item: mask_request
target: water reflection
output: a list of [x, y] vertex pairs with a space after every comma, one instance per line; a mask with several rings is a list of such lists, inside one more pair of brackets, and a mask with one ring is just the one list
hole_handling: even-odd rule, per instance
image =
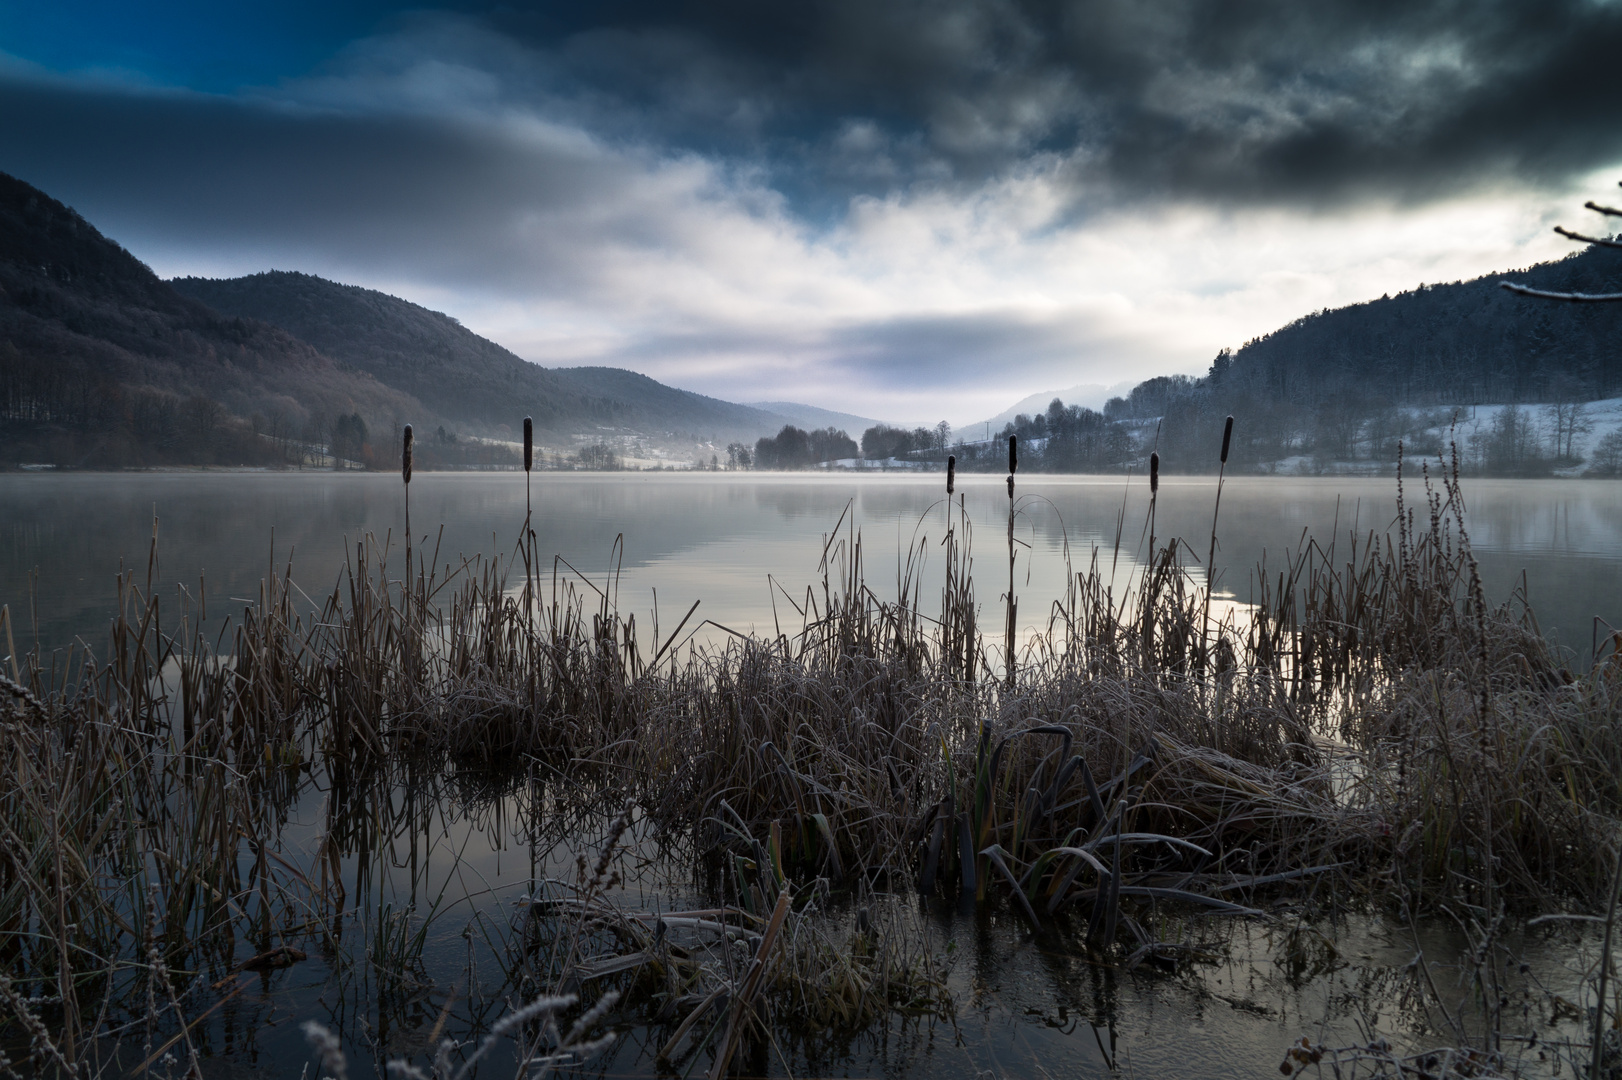
[[[1206, 957], [1171, 974], [1094, 964], [1071, 944], [1079, 934], [1032, 936], [1015, 915], [990, 908], [964, 916], [947, 900], [921, 905], [935, 948], [950, 959], [955, 1021], [894, 1018], [869, 1031], [833, 1037], [784, 1032], [780, 1055], [758, 1046], [747, 1072], [978, 1076], [984, 1071], [1244, 1075], [1275, 1069], [1283, 1047], [1304, 1033], [1349, 1046], [1370, 1028], [1422, 1043], [1433, 1030], [1406, 967], [1416, 950], [1450, 964], [1465, 943], [1430, 925], [1416, 942], [1404, 928], [1367, 916], [1314, 926], [1334, 947], [1314, 960], [1283, 938], [1299, 926], [1285, 910], [1273, 924], [1232, 926], [1195, 919], [1167, 937]], [[304, 963], [246, 978], [197, 1038], [228, 1066], [265, 1060], [280, 1067], [305, 1055], [300, 1022], [317, 1018], [342, 1032], [362, 1074], [389, 1054], [425, 1056], [440, 1022], [458, 1035], [489, 1025], [514, 998], [513, 936], [528, 927], [537, 878], [568, 878], [576, 851], [593, 846], [603, 824], [566, 802], [536, 803], [529, 780], [401, 765], [401, 772], [346, 784], [311, 777], [279, 794], [280, 858], [313, 881], [330, 839], [341, 853], [333, 872], [345, 885], [344, 912]], [[289, 561], [308, 593], [322, 592], [343, 568], [346, 537], [389, 531], [402, 509], [393, 476], [207, 475], [0, 477], [0, 599], [22, 615], [35, 595], [41, 642], [94, 637], [111, 612], [112, 576], [121, 553], [143, 567], [154, 507], [162, 523], [156, 579], [170, 586], [202, 580], [215, 618], [236, 599], [253, 600], [262, 574]], [[547, 476], [536, 481], [539, 545], [603, 580], [616, 535], [626, 536], [621, 605], [677, 614], [698, 598], [708, 618], [749, 631], [774, 625], [770, 574], [794, 590], [814, 580], [825, 536], [849, 505], [863, 533], [869, 584], [893, 595], [895, 559], [918, 538], [937, 540], [946, 518], [936, 482], [910, 478]], [[1488, 589], [1500, 597], [1523, 580], [1545, 622], [1579, 645], [1594, 613], [1619, 623], [1615, 572], [1622, 545], [1613, 483], [1478, 482], [1465, 488]], [[1019, 588], [1029, 626], [1095, 550], [1124, 577], [1139, 565], [1146, 491], [1113, 478], [1044, 478], [1021, 483]], [[1388, 525], [1396, 509], [1390, 481], [1231, 480], [1224, 499], [1218, 581], [1241, 600], [1258, 562], [1277, 565], [1307, 529], [1326, 543]], [[462, 552], [507, 550], [523, 515], [520, 477], [424, 475], [414, 485], [416, 520], [442, 522], [428, 537], [443, 562]], [[995, 609], [1006, 569], [1001, 549], [1007, 501], [997, 479], [967, 478], [963, 506], [975, 526], [984, 605]], [[644, 836], [644, 863], [629, 859], [625, 905], [666, 910], [704, 899], [687, 867]], [[1157, 529], [1198, 539], [1209, 531], [1213, 486], [1208, 480], [1165, 480]], [[666, 1031], [633, 1025], [597, 1075], [654, 1075]], [[1571, 944], [1515, 943], [1546, 975], [1571, 953]], [[1436, 981], [1456, 989], [1455, 1014], [1471, 1004], [1456, 971]], [[915, 897], [882, 901], [913, 911]]]
[[[892, 1015], [867, 1030], [826, 1032], [785, 1024], [738, 1062], [744, 1076], [877, 1076], [947, 1080], [1043, 1075], [1240, 1077], [1273, 1074], [1287, 1046], [1304, 1035], [1329, 1046], [1361, 1046], [1378, 1033], [1399, 1048], [1419, 1049], [1452, 1036], [1426, 1004], [1411, 962], [1422, 952], [1452, 1016], [1472, 1025], [1481, 1003], [1458, 965], [1471, 943], [1448, 921], [1409, 924], [1366, 913], [1305, 920], [1295, 905], [1276, 906], [1267, 920], [1234, 922], [1181, 913], [1153, 913], [1161, 938], [1185, 942], [1187, 959], [1174, 972], [1088, 957], [1078, 927], [1058, 924], [1035, 935], [1014, 911], [987, 904], [965, 915], [953, 899], [880, 895], [861, 902], [890, 908], [928, 931], [928, 947], [946, 965], [956, 1013], [949, 1019]], [[299, 787], [276, 846], [277, 858], [302, 869], [313, 867], [326, 837], [338, 838], [347, 893], [346, 913], [304, 963], [255, 976], [196, 1032], [214, 1076], [263, 1061], [285, 1075], [309, 1054], [299, 1025], [312, 1018], [341, 1033], [355, 1076], [381, 1074], [380, 1062], [401, 1055], [424, 1064], [440, 1034], [461, 1038], [486, 1029], [529, 987], [523, 958], [544, 949], [531, 899], [552, 881], [574, 880], [576, 853], [592, 854], [603, 837], [610, 808], [539, 791], [531, 777], [404, 767], [342, 790], [312, 775]], [[1582, 1001], [1578, 938], [1562, 933], [1512, 933], [1503, 939], [1506, 996], [1540, 1039], [1581, 1037], [1580, 1024], [1549, 1019], [1549, 1000]], [[625, 879], [614, 900], [626, 911], [670, 911], [714, 901], [692, 875], [691, 860], [635, 826], [630, 847], [616, 862]], [[707, 1068], [706, 1056], [674, 1066], [656, 1059], [674, 1026], [634, 1009], [620, 1016], [620, 1041], [584, 1075], [651, 1078]], [[1528, 1051], [1523, 1075], [1544, 1075], [1553, 1064]], [[835, 897], [826, 905], [829, 919], [849, 919], [852, 903]], [[615, 984], [608, 978], [588, 988], [588, 999]]]
[[[145, 575], [155, 513], [159, 523], [157, 581], [204, 591], [214, 620], [254, 599], [265, 572], [291, 564], [294, 578], [312, 597], [328, 591], [343, 568], [347, 541], [369, 532], [398, 540], [403, 508], [399, 479], [389, 475], [207, 474], [0, 475], [0, 603], [10, 605], [23, 646], [63, 646], [77, 636], [98, 645], [111, 614], [120, 560]], [[619, 602], [645, 619], [656, 603], [668, 626], [697, 599], [701, 616], [743, 632], [771, 633], [797, 619], [767, 575], [796, 597], [816, 581], [825, 537], [848, 508], [862, 536], [868, 582], [880, 595], [895, 596], [899, 555], [918, 539], [930, 541], [922, 588], [926, 612], [942, 566], [937, 546], [947, 518], [939, 477], [694, 474], [537, 474], [533, 482], [539, 548], [606, 582], [616, 536], [625, 537]], [[1614, 481], [1465, 481], [1469, 527], [1490, 596], [1502, 600], [1524, 583], [1543, 627], [1569, 647], [1587, 651], [1595, 616], [1622, 626], [1622, 488]], [[1029, 477], [1020, 484], [1016, 586], [1024, 628], [1039, 628], [1065, 587], [1067, 570], [1084, 568], [1094, 552], [1122, 583], [1144, 557], [1147, 485], [1114, 477]], [[1390, 479], [1234, 478], [1227, 481], [1218, 532], [1217, 585], [1243, 603], [1262, 560], [1276, 568], [1307, 532], [1347, 554], [1353, 534], [1385, 531], [1396, 515], [1395, 485]], [[522, 475], [429, 474], [417, 475], [411, 489], [420, 543], [444, 564], [465, 553], [511, 552], [524, 516]], [[998, 626], [1006, 582], [1006, 494], [999, 477], [967, 476], [959, 481], [973, 530], [982, 625]], [[1189, 539], [1196, 560], [1205, 557], [1214, 499], [1213, 479], [1167, 477], [1160, 491], [1157, 532]], [[1409, 503], [1423, 512], [1418, 483], [1410, 484]]]

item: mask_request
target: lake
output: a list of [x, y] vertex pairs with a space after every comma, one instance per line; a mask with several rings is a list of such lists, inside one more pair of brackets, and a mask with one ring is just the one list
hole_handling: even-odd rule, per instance
[[[368, 532], [401, 546], [404, 507], [399, 477], [370, 473], [0, 474], [0, 603], [10, 605], [19, 634], [49, 650], [79, 639], [98, 647], [110, 618], [121, 562], [145, 580], [150, 542], [157, 519], [158, 583], [205, 594], [214, 623], [256, 596], [268, 568], [286, 569], [312, 598], [330, 590], [353, 544]], [[666, 634], [697, 599], [696, 617], [749, 634], [799, 627], [791, 602], [817, 581], [825, 536], [842, 521], [861, 530], [868, 583], [894, 597], [901, 554], [918, 538], [939, 538], [945, 528], [942, 477], [765, 474], [536, 473], [531, 489], [539, 551], [558, 555], [600, 586], [618, 564], [618, 604], [645, 626], [656, 602]], [[1622, 481], [1466, 479], [1467, 523], [1490, 598], [1501, 601], [1523, 583], [1543, 628], [1570, 649], [1587, 653], [1596, 617], [1622, 627]], [[1065, 545], [1077, 570], [1094, 554], [1124, 582], [1143, 557], [1147, 486], [1145, 478], [1028, 476], [1020, 479], [1016, 587], [1025, 628], [1039, 627], [1065, 586]], [[1218, 527], [1217, 588], [1244, 602], [1259, 563], [1277, 568], [1306, 532], [1345, 551], [1352, 534], [1384, 533], [1395, 516], [1395, 483], [1387, 478], [1241, 478], [1225, 484]], [[523, 474], [418, 473], [411, 487], [414, 530], [442, 565], [464, 554], [512, 553], [526, 511]], [[979, 601], [996, 628], [1006, 583], [1007, 492], [1000, 476], [964, 476], [958, 482], [974, 532]], [[1200, 561], [1208, 549], [1216, 484], [1214, 477], [1165, 477], [1161, 483], [1156, 532], [1184, 538]], [[925, 598], [938, 584], [939, 557], [924, 571]], [[1423, 518], [1422, 484], [1410, 480], [1409, 501]]]
[[[1421, 944], [1456, 1014], [1472, 1006], [1455, 964], [1465, 940], [1438, 920], [1410, 927], [1367, 914], [1308, 924], [1288, 905], [1261, 923], [1190, 919], [1186, 938], [1202, 959], [1171, 974], [1092, 963], [1078, 943], [1030, 932], [1011, 911], [961, 914], [949, 900], [909, 896], [872, 899], [877, 916], [925, 927], [955, 1004], [954, 1020], [893, 1017], [852, 1038], [793, 1041], [741, 1064], [745, 1075], [978, 1077], [985, 1074], [1274, 1076], [1285, 1048], [1302, 1036], [1350, 1046], [1372, 1027], [1408, 1046], [1446, 1038], [1428, 1027], [1407, 966]], [[292, 1076], [309, 1055], [298, 1025], [313, 1018], [340, 1031], [358, 1077], [392, 1054], [424, 1055], [436, 1028], [462, 1036], [504, 1011], [503, 942], [527, 926], [536, 877], [569, 878], [575, 855], [592, 852], [603, 823], [530, 812], [523, 787], [460, 770], [442, 776], [387, 775], [379, 781], [375, 839], [342, 857], [341, 876], [354, 883], [351, 931], [293, 967], [249, 978], [195, 1031], [208, 1076]], [[367, 533], [399, 539], [405, 518], [397, 476], [265, 473], [0, 475], [0, 600], [14, 612], [22, 649], [102, 641], [121, 559], [144, 581], [155, 515], [158, 528], [156, 582], [205, 594], [214, 623], [254, 599], [265, 572], [286, 567], [312, 597], [331, 589], [353, 544]], [[942, 477], [724, 474], [536, 474], [530, 487], [538, 545], [617, 597], [623, 611], [654, 612], [667, 634], [696, 599], [702, 616], [738, 632], [768, 634], [799, 625], [793, 604], [813, 582], [830, 530], [861, 530], [868, 583], [894, 596], [899, 558], [918, 540], [937, 541], [945, 524]], [[1611, 481], [1465, 481], [1469, 528], [1490, 597], [1524, 586], [1544, 627], [1575, 651], [1587, 651], [1594, 617], [1622, 626], [1622, 487]], [[1038, 629], [1073, 569], [1096, 557], [1124, 585], [1143, 557], [1147, 484], [1139, 477], [1028, 477], [1019, 482], [1015, 584], [1026, 629]], [[1242, 604], [1259, 563], [1275, 569], [1308, 531], [1324, 545], [1387, 529], [1396, 511], [1392, 480], [1242, 478], [1226, 483], [1218, 526], [1217, 587]], [[441, 566], [467, 554], [511, 551], [526, 510], [522, 474], [418, 474], [411, 488], [413, 526]], [[999, 626], [1008, 503], [1001, 476], [960, 478], [975, 537], [982, 626]], [[629, 909], [670, 911], [707, 902], [688, 862], [661, 856], [654, 836], [638, 833], [617, 898]], [[336, 792], [314, 771], [289, 798], [276, 850], [293, 866], [313, 866]], [[1158, 502], [1157, 534], [1185, 536], [1201, 559], [1209, 542], [1216, 480], [1165, 477]], [[1506, 945], [1548, 987], [1576, 1000], [1586, 946], [1564, 929], [1515, 935]], [[678, 1076], [654, 1059], [666, 1029], [625, 1024], [618, 1044], [589, 1075]], [[423, 932], [411, 982], [385, 981], [370, 962], [376, 940], [399, 919]], [[1332, 949], [1296, 949], [1297, 937], [1334, 943]], [[925, 565], [925, 609], [935, 577]]]

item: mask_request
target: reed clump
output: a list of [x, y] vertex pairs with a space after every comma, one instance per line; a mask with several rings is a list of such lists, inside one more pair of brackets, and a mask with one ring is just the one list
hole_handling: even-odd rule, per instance
[[[1614, 652], [1580, 672], [1542, 636], [1522, 596], [1494, 606], [1482, 595], [1454, 470], [1425, 471], [1419, 506], [1404, 503], [1395, 534], [1305, 541], [1281, 566], [1260, 568], [1245, 612], [1213, 613], [1189, 548], [1175, 538], [1150, 551], [1137, 584], [1118, 595], [1096, 551], [1049, 603], [1046, 627], [1015, 652], [980, 631], [966, 515], [948, 516], [946, 585], [938, 606], [922, 597], [923, 540], [904, 558], [895, 600], [867, 586], [860, 533], [844, 518], [828, 536], [817, 585], [791, 599], [799, 625], [699, 648], [691, 612], [668, 634], [618, 609], [614, 588], [541, 555], [529, 527], [513, 553], [446, 560], [423, 544], [400, 573], [380, 541], [359, 541], [339, 581], [317, 602], [303, 600], [288, 567], [267, 574], [259, 597], [214, 644], [200, 636], [201, 609], [184, 589], [171, 604], [127, 574], [105, 650], [54, 657], [12, 652], [0, 691], [0, 952], [71, 1067], [115, 1014], [155, 1017], [157, 969], [191, 973], [173, 1008], [238, 970], [243, 954], [325, 939], [347, 908], [340, 859], [370, 841], [358, 801], [372, 781], [403, 769], [492, 768], [516, 759], [622, 802], [670, 845], [686, 845], [717, 899], [718, 940], [755, 940], [751, 960], [659, 959], [664, 999], [699, 1008], [724, 1054], [764, 1017], [804, 1014], [822, 1025], [861, 1025], [888, 1008], [943, 1009], [927, 951], [864, 929], [869, 965], [851, 959], [850, 942], [808, 915], [808, 902], [915, 890], [1008, 907], [1042, 933], [1081, 932], [1097, 951], [1156, 958], [1161, 908], [1247, 916], [1271, 892], [1310, 893], [1324, 882], [1417, 906], [1458, 900], [1489, 912], [1602, 900], [1622, 796], [1622, 662]], [[323, 843], [304, 865], [271, 856], [298, 785], [316, 774], [333, 785]], [[549, 900], [556, 918], [589, 919], [627, 956], [666, 948], [658, 923], [609, 909], [588, 892]], [[774, 921], [783, 947], [758, 951]], [[545, 968], [563, 981], [579, 959]]]

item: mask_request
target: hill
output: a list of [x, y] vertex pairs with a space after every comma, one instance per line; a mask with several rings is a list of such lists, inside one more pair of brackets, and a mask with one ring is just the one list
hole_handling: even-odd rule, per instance
[[1077, 405], [1100, 412], [1111, 397], [1130, 391], [1134, 385], [1131, 381], [1109, 385], [1093, 383], [1081, 384], [1064, 389], [1045, 391], [1029, 395], [992, 417], [965, 425], [962, 430], [965, 438], [973, 439], [987, 430], [997, 431], [1021, 414], [1033, 416], [1044, 412], [1056, 397], [1070, 405]]
[[1599, 400], [1622, 386], [1622, 305], [1565, 304], [1513, 295], [1498, 285], [1505, 278], [1554, 291], [1622, 292], [1622, 251], [1595, 246], [1558, 261], [1461, 282], [1425, 285], [1399, 295], [1308, 315], [1241, 348], [1230, 360], [1213, 365], [1210, 382], [1231, 392], [1261, 392], [1284, 400], [1310, 402], [1344, 395], [1407, 404], [1539, 401], [1562, 395]]
[[[1524, 410], [1525, 430], [1499, 432], [1500, 437], [1524, 444], [1526, 467], [1503, 465], [1489, 471], [1516, 472], [1575, 466], [1570, 416], [1581, 404], [1622, 395], [1622, 304], [1570, 304], [1515, 295], [1499, 287], [1506, 279], [1557, 292], [1622, 292], [1622, 251], [1593, 246], [1561, 260], [1460, 282], [1427, 285], [1378, 300], [1312, 313], [1231, 352], [1220, 352], [1203, 378], [1167, 377], [1148, 380], [1105, 406], [1111, 420], [1141, 424], [1158, 419], [1162, 461], [1168, 469], [1212, 472], [1224, 416], [1235, 415], [1234, 463], [1269, 468], [1293, 458], [1316, 462], [1393, 461], [1399, 439], [1410, 453], [1438, 450], [1452, 409], [1482, 405], [1545, 406]], [[1460, 447], [1484, 461], [1490, 456], [1485, 448]]]
[[225, 314], [251, 318], [280, 327], [334, 358], [424, 402], [432, 402], [438, 416], [482, 434], [514, 426], [523, 415], [532, 415], [538, 428], [557, 437], [601, 433], [604, 428], [653, 439], [706, 440], [751, 437], [780, 428], [782, 419], [751, 408], [670, 387], [633, 372], [607, 368], [548, 369], [527, 361], [462, 326], [456, 319], [387, 294], [296, 272], [274, 271], [233, 279], [180, 278], [169, 283], [181, 293]]
[[[887, 422], [875, 419], [794, 402], [778, 401], [749, 403], [752, 407], [781, 417], [783, 423], [791, 424], [807, 430], [817, 430], [832, 427], [845, 431], [850, 435], [857, 438], [867, 429]], [[892, 426], [917, 426], [891, 421]]]
[[270, 427], [272, 415], [289, 425], [314, 415], [360, 414], [376, 421], [421, 409], [412, 397], [337, 363], [287, 332], [259, 321], [223, 315], [163, 283], [151, 270], [69, 208], [21, 181], [0, 172], [0, 459], [52, 461], [64, 464], [261, 463], [275, 454], [256, 428]]
[[167, 282], [71, 209], [23, 181], [0, 172], [0, 461], [99, 467], [180, 464], [268, 464], [343, 459], [377, 464], [394, 458], [393, 433], [406, 421], [435, 437], [418, 445], [421, 466], [513, 461], [511, 449], [457, 434], [509, 437], [525, 414], [534, 416], [542, 436], [557, 442], [661, 447], [681, 451], [774, 433], [786, 422], [779, 415], [673, 388], [634, 373], [605, 368], [547, 369], [526, 361], [441, 314], [381, 293], [297, 273], [271, 272], [222, 282], [191, 278]]

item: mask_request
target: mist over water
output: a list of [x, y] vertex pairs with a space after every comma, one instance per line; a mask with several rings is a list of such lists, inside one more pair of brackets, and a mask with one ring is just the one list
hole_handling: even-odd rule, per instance
[[[918, 899], [905, 890], [872, 901], [929, 927], [930, 945], [948, 964], [954, 1021], [891, 1016], [855, 1038], [808, 1039], [746, 1066], [754, 1074], [970, 1077], [1003, 1074], [1250, 1076], [1275, 1070], [1283, 1049], [1305, 1033], [1339, 1046], [1358, 1043], [1367, 1022], [1406, 1044], [1434, 1038], [1407, 969], [1417, 946], [1445, 966], [1468, 944], [1438, 920], [1410, 929], [1371, 912], [1308, 924], [1286, 904], [1258, 923], [1190, 920], [1183, 933], [1203, 956], [1173, 977], [1101, 964], [1059, 938], [1029, 936], [1014, 913], [988, 908], [965, 917], [948, 898]], [[345, 854], [339, 876], [354, 883], [354, 928], [335, 948], [253, 983], [196, 1032], [214, 1075], [300, 1060], [308, 1051], [297, 1025], [312, 1017], [339, 1030], [359, 1076], [387, 1054], [427, 1055], [426, 1032], [445, 1016], [458, 1034], [486, 1025], [503, 1007], [490, 955], [469, 945], [524, 925], [537, 874], [566, 880], [574, 853], [593, 850], [601, 826], [544, 812], [552, 834], [530, 825], [513, 781], [464, 770], [423, 777], [404, 767], [380, 784], [391, 808], [378, 850]], [[796, 632], [808, 586], [820, 595], [820, 563], [832, 532], [862, 538], [865, 582], [884, 598], [894, 597], [906, 552], [925, 545], [919, 607], [927, 615], [937, 602], [947, 510], [941, 477], [738, 474], [536, 474], [530, 486], [538, 551], [557, 554], [559, 579], [590, 580], [643, 622], [656, 607], [663, 641], [696, 599], [700, 617], [744, 633]], [[265, 573], [287, 571], [314, 601], [331, 590], [356, 542], [372, 533], [403, 569], [403, 492], [394, 474], [0, 475], [0, 601], [14, 613], [18, 649], [63, 647], [77, 637], [99, 650], [113, 609], [120, 560], [144, 583], [156, 512], [158, 595], [203, 591], [213, 632], [255, 598]], [[1491, 599], [1525, 587], [1542, 626], [1579, 653], [1587, 650], [1594, 616], [1622, 626], [1622, 488], [1612, 481], [1464, 481], [1468, 527]], [[1018, 483], [1015, 580], [1023, 628], [1039, 632], [1071, 574], [1094, 561], [1123, 588], [1146, 557], [1148, 493], [1144, 477], [1038, 477]], [[1391, 479], [1239, 478], [1226, 482], [1218, 525], [1217, 589], [1242, 604], [1261, 570], [1274, 577], [1308, 533], [1341, 562], [1394, 522], [1397, 490]], [[410, 485], [417, 541], [441, 569], [471, 554], [511, 553], [526, 512], [523, 475], [422, 473]], [[994, 651], [1001, 626], [1008, 502], [1001, 476], [960, 477], [961, 509], [972, 526], [981, 627]], [[366, 970], [367, 929], [406, 911], [425, 927], [418, 983], [392, 996], [345, 973]], [[645, 835], [620, 900], [635, 910], [668, 909], [705, 901], [689, 867]], [[1206, 555], [1216, 488], [1213, 477], [1163, 478], [1154, 525], [1158, 538], [1183, 537], [1189, 564]], [[313, 772], [290, 800], [281, 844], [301, 866], [318, 851], [332, 788]], [[1584, 946], [1574, 938], [1526, 935], [1511, 944], [1548, 985], [1576, 1000]], [[666, 1076], [655, 1057], [664, 1030], [630, 1024], [600, 1067], [601, 1075]], [[1307, 967], [1289, 967], [1291, 933], [1335, 943]], [[1419, 527], [1429, 518], [1421, 480], [1406, 490]], [[1456, 1014], [1470, 1008], [1469, 990], [1446, 983]]]
[[[927, 615], [937, 604], [947, 515], [942, 477], [779, 474], [536, 474], [531, 481], [533, 523], [542, 555], [557, 554], [560, 581], [577, 570], [650, 628], [656, 601], [661, 631], [668, 636], [696, 599], [698, 620], [764, 636], [799, 630], [807, 586], [821, 587], [820, 563], [830, 531], [861, 538], [866, 582], [883, 597], [894, 597], [908, 548], [928, 540], [918, 602]], [[404, 498], [398, 476], [378, 474], [271, 473], [0, 475], [0, 603], [11, 606], [19, 647], [59, 648], [79, 638], [98, 649], [113, 612], [120, 564], [144, 584], [156, 515], [159, 595], [180, 585], [207, 598], [211, 628], [257, 599], [260, 580], [272, 569], [286, 573], [314, 600], [331, 591], [356, 543], [370, 533], [403, 565]], [[1622, 488], [1615, 481], [1465, 480], [1466, 521], [1490, 599], [1503, 601], [1524, 584], [1541, 627], [1571, 649], [1587, 653], [1596, 617], [1622, 627]], [[1018, 481], [1015, 584], [1023, 630], [1040, 630], [1065, 588], [1067, 571], [1083, 571], [1094, 556], [1122, 588], [1145, 557], [1148, 492], [1145, 478], [1032, 476]], [[1343, 561], [1374, 532], [1383, 537], [1396, 519], [1396, 484], [1389, 479], [1239, 477], [1226, 481], [1218, 524], [1217, 588], [1242, 604], [1251, 594], [1259, 567], [1275, 578], [1307, 534]], [[523, 475], [420, 473], [410, 486], [416, 543], [442, 570], [467, 555], [512, 554], [526, 512]], [[1001, 476], [965, 476], [958, 486], [973, 532], [974, 571], [983, 627], [997, 631], [1008, 578], [1006, 535], [1008, 501]], [[1180, 536], [1187, 564], [1203, 561], [1209, 545], [1216, 479], [1169, 477], [1162, 481], [1155, 528], [1160, 543]], [[1421, 481], [1409, 481], [1406, 498], [1421, 528], [1428, 520]], [[699, 640], [725, 634], [706, 625]]]

